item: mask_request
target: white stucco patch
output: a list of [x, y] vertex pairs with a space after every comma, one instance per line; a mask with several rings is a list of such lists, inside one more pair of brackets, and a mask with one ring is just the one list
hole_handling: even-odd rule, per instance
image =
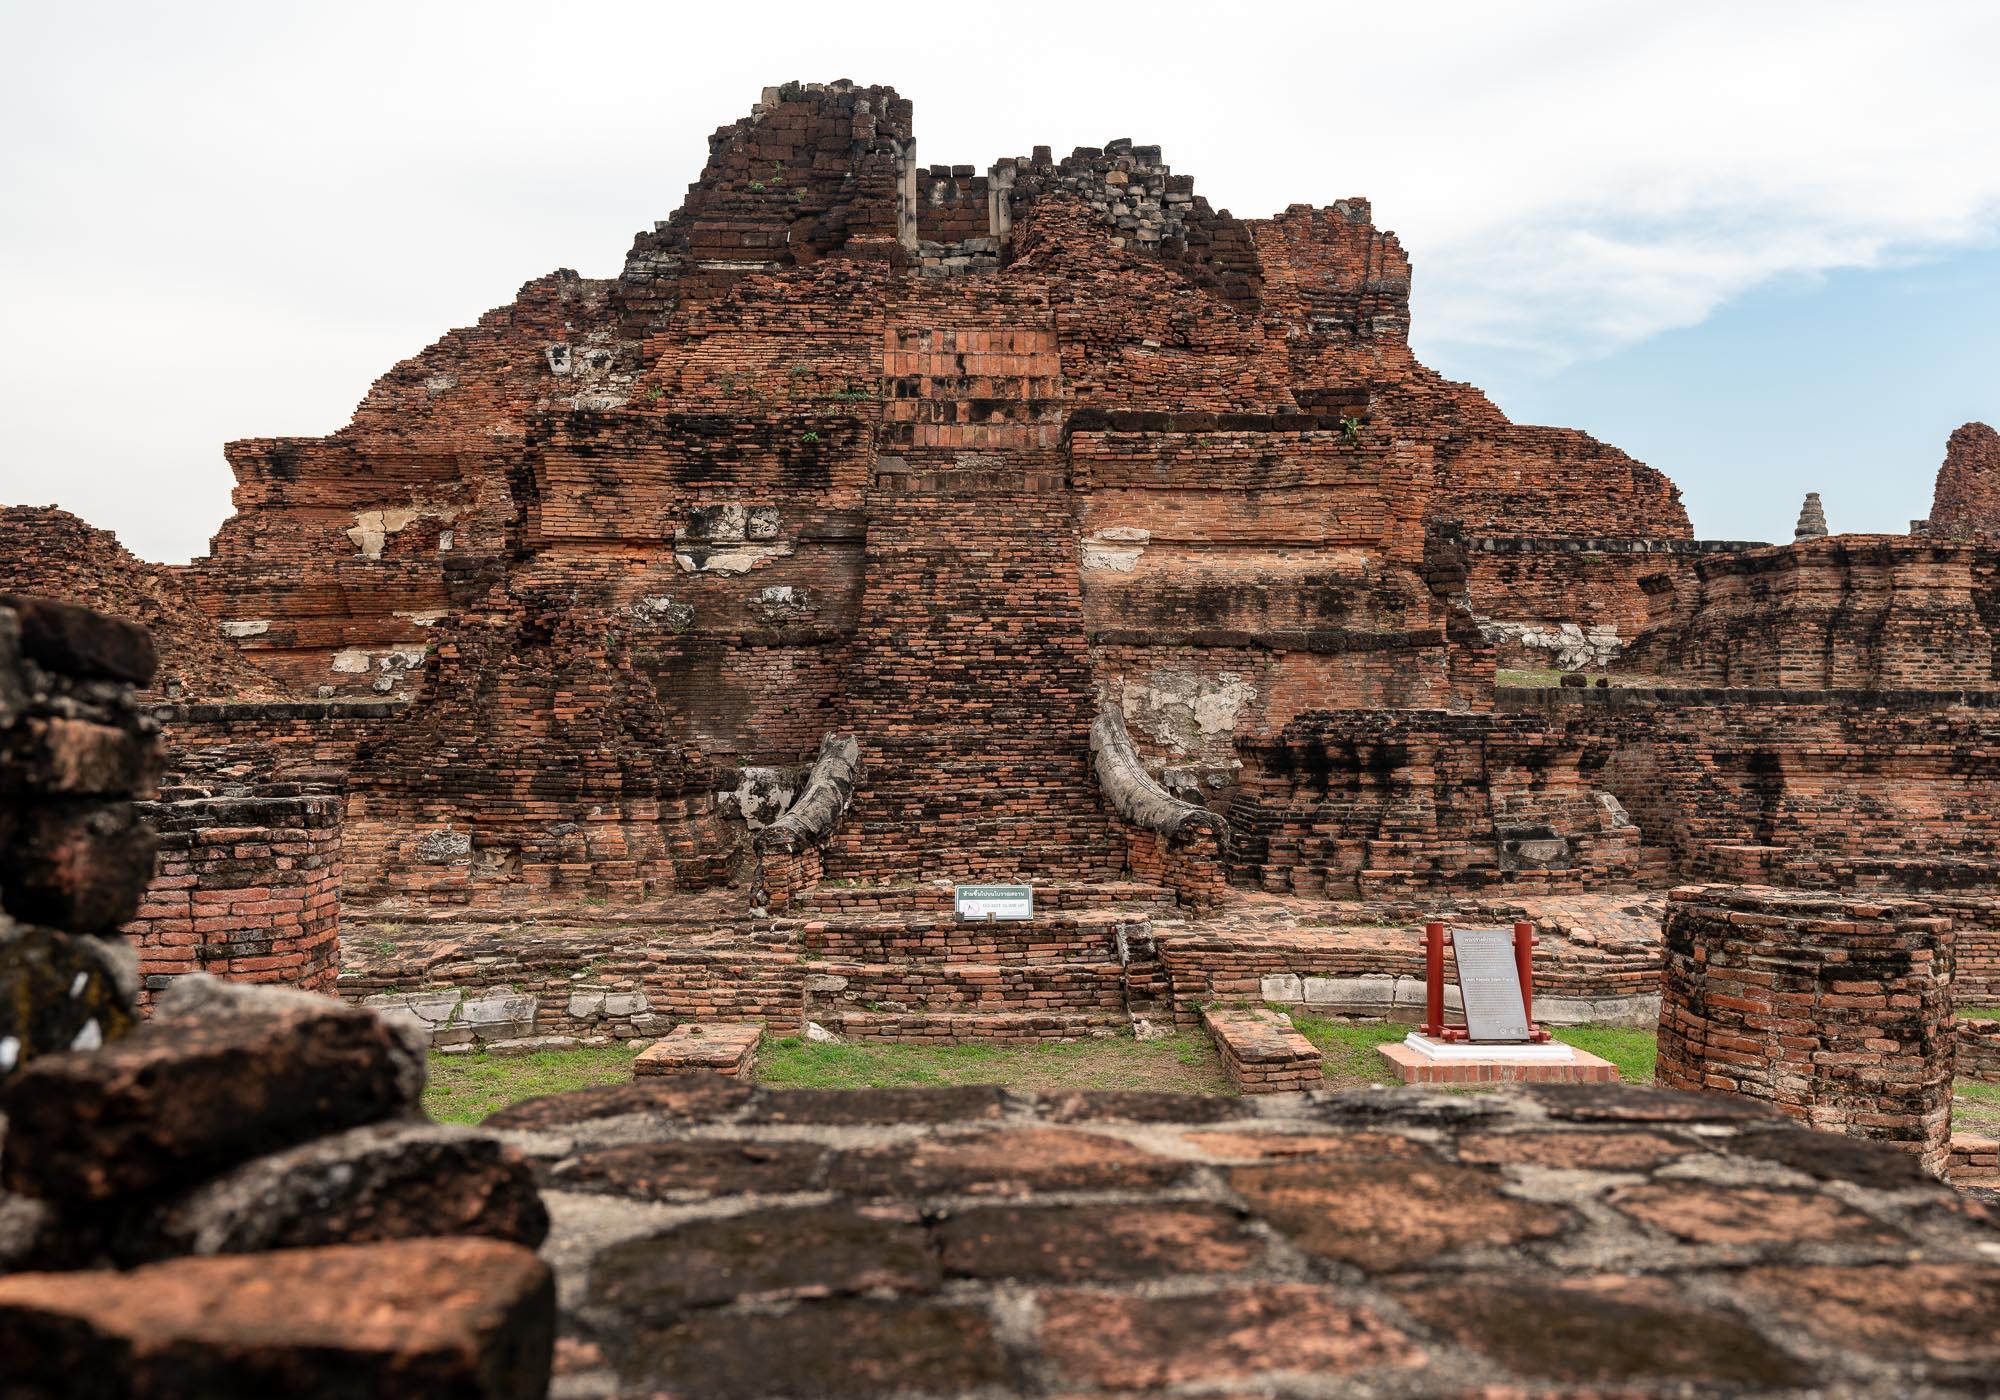
[[1150, 531], [1141, 528], [1118, 526], [1098, 530], [1083, 540], [1082, 567], [1086, 570], [1100, 570], [1116, 572], [1132, 572], [1150, 539]]

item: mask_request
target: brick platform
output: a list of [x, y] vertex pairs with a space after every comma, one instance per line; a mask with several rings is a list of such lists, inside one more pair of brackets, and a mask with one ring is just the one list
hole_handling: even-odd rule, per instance
[[1533, 1060], [1433, 1058], [1402, 1042], [1379, 1046], [1377, 1051], [1387, 1062], [1402, 1083], [1433, 1086], [1512, 1083], [1616, 1083], [1620, 1078], [1617, 1066], [1604, 1059], [1570, 1047], [1570, 1059], [1560, 1062], [1537, 1062]]
[[1968, 1132], [1956, 1132], [1950, 1139], [1946, 1178], [1956, 1187], [2000, 1187], [2000, 1140]]
[[1202, 1022], [1220, 1053], [1229, 1081], [1244, 1094], [1286, 1093], [1324, 1087], [1325, 1079], [1322, 1052], [1295, 1029], [1288, 1014], [1260, 1008], [1237, 1010], [1206, 1010]]
[[1960, 1015], [1956, 1021], [1957, 1076], [2000, 1084], [2000, 1020], [1971, 1018]]
[[729, 1077], [748, 1077], [764, 1030], [761, 1025], [691, 1024], [678, 1025], [666, 1036], [636, 1057], [633, 1067], [635, 1077], [667, 1076], [697, 1071], [711, 1071]]

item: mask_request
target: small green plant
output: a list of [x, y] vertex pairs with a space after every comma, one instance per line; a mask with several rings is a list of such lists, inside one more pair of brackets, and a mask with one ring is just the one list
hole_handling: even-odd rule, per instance
[[819, 434], [815, 431], [809, 430], [803, 433], [800, 440], [802, 444], [816, 444], [820, 441]]
[[646, 397], [649, 402], [658, 402], [663, 396], [663, 390], [658, 387], [654, 387], [647, 390]]
[[748, 183], [748, 189], [754, 192], [764, 192], [767, 188], [766, 184], [762, 181], [758, 180], [753, 180]]
[[1350, 444], [1358, 442], [1361, 428], [1361, 421], [1357, 416], [1345, 415], [1339, 420], [1343, 441]]

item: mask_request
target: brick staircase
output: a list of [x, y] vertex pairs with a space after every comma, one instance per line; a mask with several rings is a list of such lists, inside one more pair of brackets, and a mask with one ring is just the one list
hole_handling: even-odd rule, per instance
[[974, 880], [1115, 881], [1125, 858], [1089, 772], [1088, 734], [1095, 704], [1081, 612], [1074, 506], [1051, 465], [1025, 456], [1007, 466], [884, 475], [894, 485], [871, 492], [867, 570], [846, 724], [861, 743], [864, 767], [853, 805], [825, 851], [826, 880], [893, 884], [940, 876]]
[[954, 1041], [1069, 1039], [1122, 1033], [1133, 1028], [1134, 1018], [1171, 1020], [1156, 1004], [1160, 972], [1146, 915], [1094, 910], [1045, 914], [1026, 922], [960, 923], [949, 915], [894, 914], [806, 920], [796, 928], [806, 981], [806, 1016], [831, 1031], [852, 1038]]

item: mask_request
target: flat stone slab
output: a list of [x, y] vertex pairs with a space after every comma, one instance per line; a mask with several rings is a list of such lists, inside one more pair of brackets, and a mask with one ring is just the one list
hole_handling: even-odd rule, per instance
[[1244, 1094], [1294, 1092], [1324, 1087], [1323, 1059], [1318, 1048], [1296, 1031], [1288, 1014], [1263, 1008], [1235, 1010], [1205, 1010], [1202, 1023], [1216, 1044], [1231, 1082]]
[[214, 1400], [265, 1400], [277, 1396], [366, 1395], [378, 1400], [539, 1400], [548, 1390], [556, 1305], [550, 1269], [527, 1248], [491, 1240], [447, 1238], [177, 1260], [123, 1272], [28, 1273], [0, 1278], [0, 1345], [9, 1397], [197, 1395]]
[[1450, 1056], [1432, 1056], [1405, 1041], [1379, 1046], [1378, 1051], [1402, 1083], [1428, 1085], [1508, 1083], [1616, 1083], [1619, 1079], [1618, 1067], [1605, 1059], [1571, 1048], [1567, 1059], [1545, 1059], [1518, 1053], [1522, 1047], [1494, 1046], [1491, 1053], [1480, 1054], [1481, 1046], [1453, 1046]]
[[747, 1077], [753, 1064], [755, 1052], [764, 1030], [760, 1024], [691, 1023], [680, 1025], [634, 1060], [634, 1075], [641, 1077], [708, 1071], [732, 1077]]

